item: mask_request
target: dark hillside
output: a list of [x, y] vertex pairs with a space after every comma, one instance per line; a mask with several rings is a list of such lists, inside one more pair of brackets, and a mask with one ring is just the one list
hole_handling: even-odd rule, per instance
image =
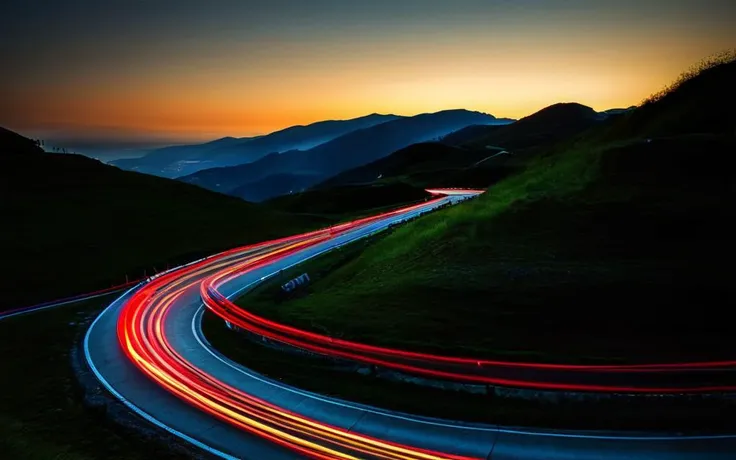
[[15, 307], [107, 287], [141, 276], [236, 245], [282, 235], [308, 226], [303, 220], [269, 210], [263, 207], [176, 181], [121, 170], [80, 155], [43, 153], [29, 140], [4, 130], [0, 134], [0, 212], [3, 217], [3, 230], [0, 234], [0, 246], [3, 252], [3, 296], [0, 300], [0, 308]]
[[350, 216], [367, 214], [374, 210], [390, 207], [397, 207], [401, 204], [420, 201], [431, 196], [423, 189], [400, 183], [369, 185], [351, 185], [309, 190], [301, 193], [281, 196], [268, 201], [269, 207], [291, 213], [327, 215], [332, 216]]
[[[437, 172], [438, 177], [447, 174], [448, 169], [468, 167], [490, 156], [494, 152], [462, 149], [437, 142], [415, 144], [395, 152], [388, 156], [365, 165], [344, 172], [320, 184], [316, 188], [348, 184], [355, 184], [402, 179], [411, 183], [414, 175], [432, 175]], [[432, 186], [424, 180], [420, 180], [422, 186]]]

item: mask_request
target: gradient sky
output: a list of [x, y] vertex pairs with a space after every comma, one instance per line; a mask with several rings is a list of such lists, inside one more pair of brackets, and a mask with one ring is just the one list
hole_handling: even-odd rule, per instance
[[349, 118], [375, 112], [411, 114], [454, 108], [478, 110], [502, 117], [521, 117], [558, 101], [577, 101], [599, 110], [636, 104], [701, 58], [736, 45], [736, 2], [729, 0], [608, 0], [288, 0], [188, 1], [11, 0], [4, 2], [0, 25], [0, 125], [37, 137], [82, 139], [86, 141], [184, 141], [259, 134], [292, 125], [320, 120]]

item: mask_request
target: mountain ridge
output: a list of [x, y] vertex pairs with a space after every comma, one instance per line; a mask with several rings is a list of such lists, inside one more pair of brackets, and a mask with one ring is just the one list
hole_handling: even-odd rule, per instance
[[[498, 123], [497, 119], [491, 115], [462, 109], [454, 109], [401, 118], [358, 130], [353, 131], [307, 151], [294, 151], [267, 155], [255, 162], [230, 168], [208, 169], [180, 178], [180, 180], [225, 193], [229, 193], [238, 186], [237, 181], [242, 185], [258, 181], [268, 176], [278, 174], [290, 174], [313, 175], [316, 183], [342, 171], [361, 165], [390, 154], [413, 143], [431, 140], [471, 124]], [[285, 186], [280, 189], [281, 194], [289, 193], [289, 188]]]
[[226, 137], [199, 144], [166, 147], [154, 150], [140, 158], [117, 160], [110, 164], [126, 169], [171, 178], [185, 176], [203, 169], [225, 166], [233, 166], [255, 161], [268, 154], [300, 149], [308, 149], [355, 130], [400, 118], [395, 115], [370, 114], [365, 116], [343, 120], [324, 120], [309, 124], [292, 126], [263, 135], [243, 138]]

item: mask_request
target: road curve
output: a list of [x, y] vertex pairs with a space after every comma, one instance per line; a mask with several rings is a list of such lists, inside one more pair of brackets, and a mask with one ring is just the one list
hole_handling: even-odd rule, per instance
[[538, 459], [679, 458], [686, 459], [732, 458], [736, 448], [734, 436], [681, 436], [524, 430], [443, 421], [395, 413], [341, 401], [298, 390], [266, 378], [235, 364], [211, 349], [199, 330], [202, 307], [199, 290], [202, 280], [222, 270], [237, 267], [244, 273], [227, 285], [226, 297], [272, 272], [445, 203], [462, 197], [445, 197], [401, 211], [287, 239], [236, 249], [164, 274], [131, 289], [106, 309], [92, 324], [85, 338], [85, 356], [96, 376], [113, 395], [148, 421], [222, 458], [274, 459], [304, 456], [319, 458], [377, 458], [428, 459], [443, 458]]

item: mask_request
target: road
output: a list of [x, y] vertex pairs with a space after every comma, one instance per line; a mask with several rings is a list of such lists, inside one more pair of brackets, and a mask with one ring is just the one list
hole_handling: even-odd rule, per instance
[[220, 288], [226, 298], [273, 272], [436, 207], [465, 197], [453, 194], [397, 212], [320, 231], [230, 251], [164, 274], [127, 292], [95, 319], [85, 338], [85, 353], [88, 362], [104, 386], [117, 398], [148, 421], [222, 458], [271, 459], [306, 457], [322, 458], [487, 459], [676, 459], [734, 458], [736, 436], [688, 436], [524, 430], [487, 425], [458, 423], [400, 414], [329, 398], [292, 388], [264, 377], [226, 359], [210, 347], [200, 332], [202, 305], [200, 297], [201, 282], [225, 270], [237, 269], [239, 275]]

